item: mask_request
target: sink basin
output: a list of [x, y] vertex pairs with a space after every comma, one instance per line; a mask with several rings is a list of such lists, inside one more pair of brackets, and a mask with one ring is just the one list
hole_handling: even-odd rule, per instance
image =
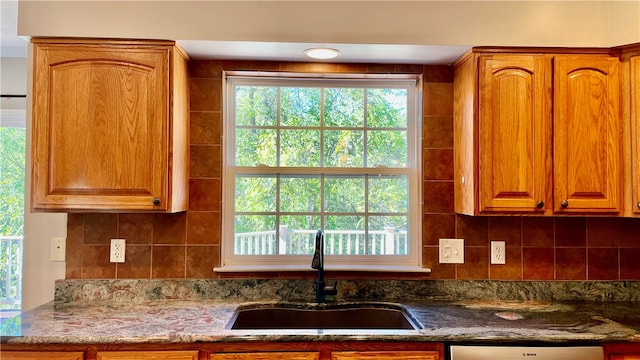
[[237, 330], [256, 329], [390, 329], [413, 330], [423, 328], [402, 305], [386, 303], [352, 303], [342, 304], [338, 303], [320, 304], [313, 304], [279, 303], [241, 306], [234, 315], [229, 324], [228, 328]]

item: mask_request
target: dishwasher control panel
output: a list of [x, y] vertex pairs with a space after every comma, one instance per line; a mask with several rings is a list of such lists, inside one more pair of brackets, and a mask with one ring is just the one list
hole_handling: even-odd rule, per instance
[[450, 346], [450, 360], [604, 360], [604, 355], [602, 347], [598, 346], [495, 346], [455, 345]]

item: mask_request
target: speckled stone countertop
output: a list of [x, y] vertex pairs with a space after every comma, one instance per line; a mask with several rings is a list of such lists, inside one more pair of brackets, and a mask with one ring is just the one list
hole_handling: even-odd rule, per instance
[[[313, 298], [308, 280], [248, 281], [226, 280], [222, 282], [84, 281], [63, 281], [58, 284], [56, 300], [24, 313], [18, 318], [4, 320], [2, 326], [2, 343], [25, 344], [185, 343], [231, 341], [342, 341], [353, 340], [467, 342], [579, 342], [640, 341], [640, 313], [638, 309], [638, 283], [576, 283], [563, 285], [568, 292], [555, 289], [553, 284], [501, 282], [478, 282], [432, 283], [426, 287], [468, 287], [466, 297], [438, 291], [416, 295], [426, 289], [415, 290], [425, 282], [397, 281], [371, 282], [343, 281], [338, 298], [340, 302], [358, 303], [357, 299], [403, 305], [424, 327], [418, 330], [233, 330], [226, 328], [238, 307], [261, 304], [275, 304]], [[571, 297], [583, 296], [597, 293], [598, 297], [585, 302]], [[544, 295], [537, 290], [549, 286]], [[512, 287], [516, 292], [504, 291]]]

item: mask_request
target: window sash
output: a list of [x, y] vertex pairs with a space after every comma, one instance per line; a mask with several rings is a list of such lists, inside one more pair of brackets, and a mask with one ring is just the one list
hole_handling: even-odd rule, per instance
[[[294, 79], [243, 77], [226, 77], [225, 122], [223, 138], [224, 153], [223, 162], [223, 253], [222, 266], [262, 266], [267, 267], [309, 266], [311, 255], [238, 255], [234, 253], [235, 244], [234, 237], [235, 226], [234, 219], [237, 214], [245, 214], [235, 210], [235, 180], [237, 175], [295, 176], [407, 176], [408, 197], [407, 212], [399, 216], [406, 216], [409, 224], [407, 230], [408, 234], [407, 255], [325, 255], [325, 264], [339, 266], [420, 266], [421, 190], [418, 165], [421, 158], [418, 143], [420, 131], [418, 118], [419, 108], [419, 79], [403, 79], [391, 81], [352, 79]], [[263, 163], [252, 166], [235, 166], [236, 154], [235, 130], [257, 128], [290, 129], [310, 129], [322, 131], [344, 128], [321, 126], [284, 126], [280, 124], [273, 126], [235, 126], [235, 95], [234, 90], [236, 86], [302, 87], [307, 86], [326, 88], [406, 88], [408, 99], [406, 127], [359, 128], [364, 131], [387, 130], [397, 130], [406, 131], [407, 152], [406, 167], [373, 166], [369, 167], [294, 167], [265, 166]], [[295, 215], [278, 211], [272, 213], [266, 212], [263, 214]], [[367, 218], [379, 214], [366, 211], [364, 213]], [[323, 210], [317, 216], [325, 216], [332, 213]], [[364, 215], [359, 213], [339, 213], [343, 215]], [[393, 216], [395, 213], [381, 213], [386, 216]]]

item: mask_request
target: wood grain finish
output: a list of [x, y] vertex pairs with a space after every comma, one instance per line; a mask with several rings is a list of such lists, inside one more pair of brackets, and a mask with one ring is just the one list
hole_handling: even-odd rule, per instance
[[622, 178], [621, 174], [622, 140], [620, 117], [620, 91], [619, 58], [603, 55], [562, 55], [554, 57], [554, 209], [555, 213], [593, 212], [619, 213], [621, 209], [621, 198]]
[[388, 359], [407, 360], [439, 360], [439, 353], [435, 351], [363, 351], [345, 352], [342, 351], [338, 352], [334, 352], [330, 355], [332, 360], [384, 360]]
[[544, 212], [550, 205], [549, 189], [550, 179], [551, 129], [550, 108], [551, 104], [550, 77], [550, 60], [548, 56], [525, 55], [497, 56], [480, 56], [479, 61], [479, 160], [480, 176], [479, 189], [480, 197], [479, 212], [492, 211]]
[[632, 195], [631, 204], [628, 204], [634, 214], [640, 214], [640, 55], [630, 57], [629, 68], [630, 97], [631, 139], [632, 154], [630, 159], [632, 172]]
[[64, 42], [33, 39], [34, 45], [32, 193], [32, 210], [56, 211], [94, 210], [99, 211], [135, 210], [154, 211], [178, 211], [186, 209], [188, 118], [188, 91], [186, 61], [172, 45], [103, 43]]
[[236, 353], [214, 354], [210, 355], [210, 360], [319, 360], [319, 352], [252, 352], [250, 353]]
[[570, 214], [621, 214], [623, 191], [623, 127], [621, 119], [620, 90], [620, 61], [618, 57], [602, 54], [502, 53], [475, 49], [456, 63], [454, 83], [454, 150], [455, 212], [470, 215], [493, 214], [528, 214], [547, 215]]
[[199, 351], [108, 351], [106, 352], [97, 352], [96, 357], [97, 360], [199, 360]]
[[7, 352], [2, 352], [1, 357], [4, 360], [83, 360], [83, 352], [63, 352], [41, 351], [11, 351]]

